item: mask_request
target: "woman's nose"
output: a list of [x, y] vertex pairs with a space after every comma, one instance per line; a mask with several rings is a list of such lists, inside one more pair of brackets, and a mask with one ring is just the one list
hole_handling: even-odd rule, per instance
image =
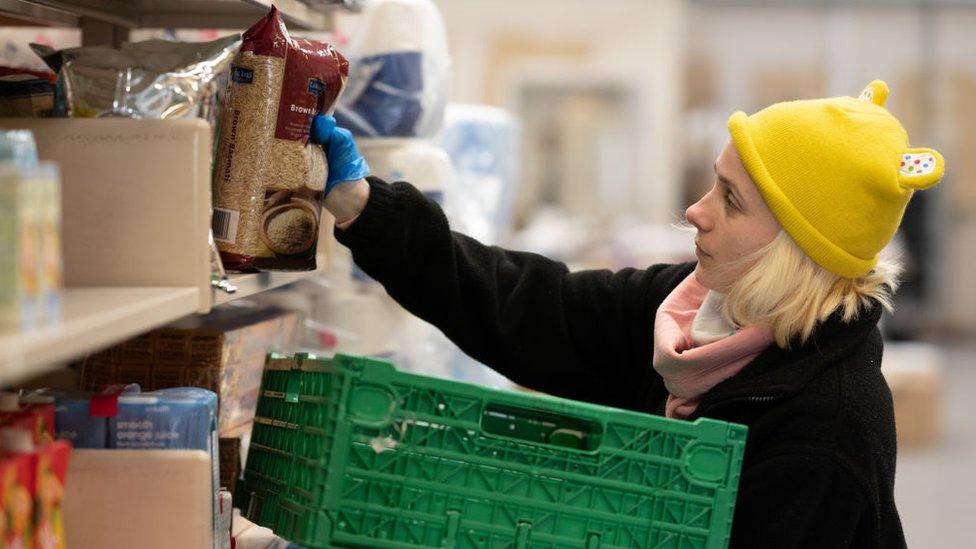
[[706, 197], [702, 197], [698, 202], [687, 208], [685, 214], [687, 221], [700, 231], [706, 231], [710, 229], [708, 225], [707, 218], [704, 214], [704, 207], [703, 203]]

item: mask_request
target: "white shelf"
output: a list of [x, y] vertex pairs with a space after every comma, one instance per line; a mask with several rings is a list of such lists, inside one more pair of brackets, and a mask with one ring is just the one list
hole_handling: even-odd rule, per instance
[[[30, 331], [0, 331], [0, 383], [9, 384], [40, 374], [63, 363], [80, 357], [198, 311], [201, 299], [199, 288], [136, 287], [106, 288], [66, 288], [64, 295], [64, 316], [62, 321], [54, 325]], [[289, 284], [322, 272], [316, 271], [234, 274], [229, 277], [238, 290], [232, 294], [212, 290], [212, 305], [216, 306]]]
[[52, 326], [31, 331], [0, 332], [0, 382], [13, 383], [44, 371], [51, 366], [71, 360], [194, 312], [198, 308], [200, 300], [198, 287], [174, 288], [143, 287], [99, 288], [68, 288], [64, 294], [64, 316], [62, 321]]
[[318, 257], [318, 270], [312, 271], [271, 272], [240, 274], [228, 274], [229, 281], [238, 289], [235, 293], [231, 294], [218, 290], [213, 290], [213, 306], [217, 306], [262, 292], [287, 285], [323, 272], [324, 258]]

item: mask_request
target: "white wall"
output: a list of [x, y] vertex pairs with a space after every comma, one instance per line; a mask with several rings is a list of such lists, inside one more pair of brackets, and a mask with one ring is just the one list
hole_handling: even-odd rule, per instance
[[[562, 80], [600, 79], [619, 83], [634, 90], [639, 129], [636, 139], [639, 152], [634, 168], [633, 211], [649, 222], [669, 222], [678, 204], [681, 164], [676, 135], [679, 128], [681, 109], [682, 39], [684, 3], [678, 0], [438, 0], [446, 23], [453, 60], [453, 99], [462, 102], [488, 102], [517, 111], [515, 88], [520, 80], [539, 78]], [[492, 74], [499, 44], [511, 39], [556, 44], [574, 43], [582, 45], [586, 52], [582, 59], [565, 61], [538, 59], [506, 65], [501, 74]]]

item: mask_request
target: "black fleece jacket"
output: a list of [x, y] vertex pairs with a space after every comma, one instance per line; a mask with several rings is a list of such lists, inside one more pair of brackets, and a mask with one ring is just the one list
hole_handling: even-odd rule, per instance
[[[693, 269], [695, 264], [657, 265], [648, 268], [570, 272], [564, 264], [534, 254], [487, 246], [451, 230], [440, 208], [407, 183], [390, 184], [370, 177], [371, 194], [363, 213], [347, 230], [335, 230], [337, 239], [352, 250], [354, 261], [409, 311], [438, 327], [466, 353], [518, 383], [549, 394], [660, 415], [668, 393], [652, 365], [653, 326], [659, 304]], [[702, 416], [745, 424], [749, 429], [730, 546], [740, 548], [893, 548], [906, 546], [893, 495], [896, 448], [891, 394], [880, 371], [882, 341], [877, 326], [881, 307], [875, 306], [848, 324], [836, 316], [821, 324], [807, 343], [787, 351], [772, 345], [736, 375], [707, 392], [691, 419]]]

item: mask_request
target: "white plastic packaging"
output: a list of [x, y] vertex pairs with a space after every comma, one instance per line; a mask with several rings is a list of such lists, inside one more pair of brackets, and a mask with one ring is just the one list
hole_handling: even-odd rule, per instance
[[443, 208], [452, 224], [452, 228], [459, 229], [455, 224], [462, 224], [455, 214], [455, 191], [457, 176], [450, 158], [443, 149], [426, 140], [416, 139], [391, 139], [359, 139], [356, 144], [370, 167], [371, 174], [388, 182], [407, 181]]
[[456, 173], [456, 199], [457, 217], [464, 219], [465, 233], [486, 244], [497, 244], [504, 240], [510, 230], [513, 202], [518, 190], [520, 126], [516, 117], [507, 110], [486, 105], [450, 104], [447, 109], [440, 145], [452, 160]]
[[362, 22], [345, 52], [350, 61], [350, 71], [348, 83], [335, 115], [340, 126], [350, 129], [354, 135], [366, 137], [433, 137], [440, 130], [449, 89], [450, 65], [445, 26], [440, 12], [431, 0], [379, 0], [368, 4], [362, 15]]

